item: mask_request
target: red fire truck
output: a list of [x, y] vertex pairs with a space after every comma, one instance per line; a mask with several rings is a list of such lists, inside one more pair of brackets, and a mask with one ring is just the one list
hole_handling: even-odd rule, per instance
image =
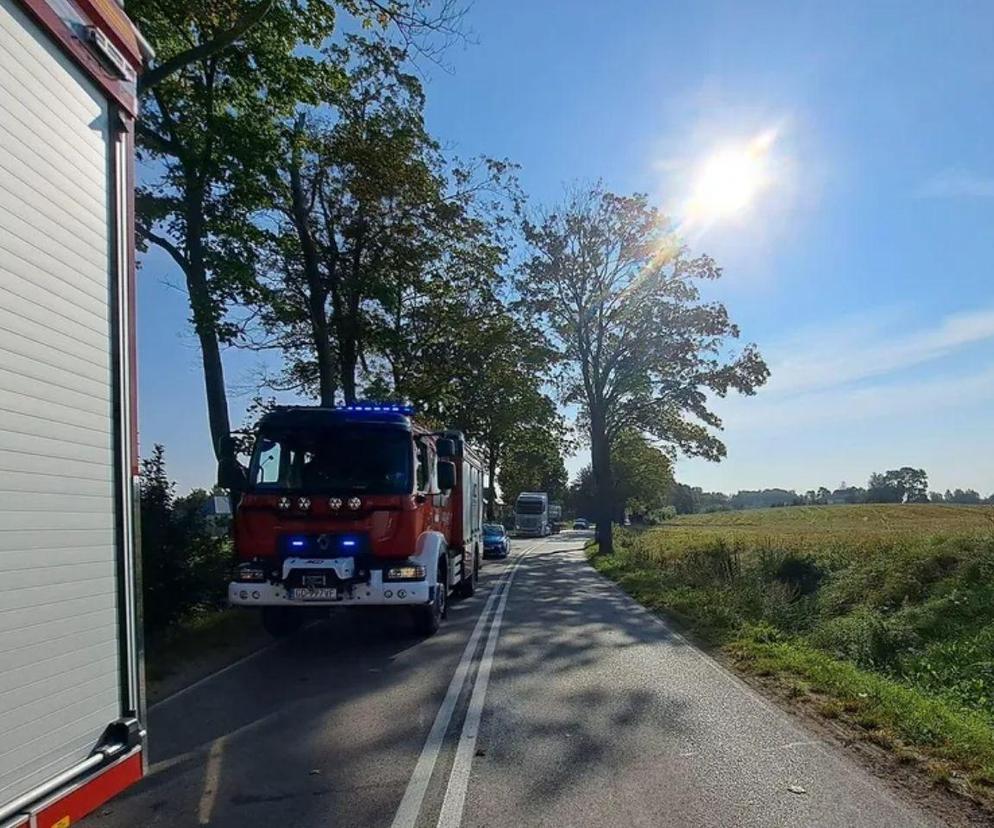
[[134, 363], [133, 145], [137, 73], [149, 51], [117, 2], [110, 0], [0, 0], [0, 490], [0, 806], [0, 827], [64, 828], [143, 775], [145, 742], [137, 548], [133, 516], [137, 475]]
[[410, 609], [420, 633], [433, 635], [445, 615], [448, 595], [473, 595], [482, 557], [483, 464], [458, 431], [434, 432], [417, 424], [409, 407], [386, 404], [335, 407], [282, 407], [266, 415], [259, 423], [248, 470], [233, 461], [219, 465], [219, 484], [240, 496], [233, 523], [237, 564], [228, 597], [233, 605], [261, 608], [264, 626], [276, 636], [294, 631], [314, 607], [405, 607]]

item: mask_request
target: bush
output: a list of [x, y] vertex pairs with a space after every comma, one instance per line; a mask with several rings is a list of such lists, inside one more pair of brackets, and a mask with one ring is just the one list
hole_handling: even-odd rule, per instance
[[887, 618], [869, 608], [861, 607], [851, 613], [824, 621], [810, 636], [811, 643], [837, 657], [851, 661], [861, 667], [892, 672], [901, 657], [919, 644], [919, 639], [911, 627], [895, 618]]
[[151, 457], [142, 461], [141, 484], [141, 544], [144, 624], [146, 634], [154, 638], [170, 626], [195, 613], [217, 609], [224, 605], [226, 577], [231, 564], [231, 549], [229, 539], [215, 537], [211, 532], [203, 511], [209, 494], [200, 489], [182, 498], [174, 497], [175, 484], [167, 477], [163, 447], [156, 444]]
[[987, 626], [977, 634], [956, 640], [939, 642], [926, 647], [923, 652], [906, 660], [903, 670], [908, 680], [931, 693], [949, 698], [964, 706], [984, 712], [994, 720], [994, 623]]
[[728, 584], [738, 579], [741, 573], [740, 549], [736, 544], [727, 542], [724, 538], [713, 538], [691, 547], [674, 560], [674, 564], [682, 580], [690, 585], [703, 586], [714, 584]]

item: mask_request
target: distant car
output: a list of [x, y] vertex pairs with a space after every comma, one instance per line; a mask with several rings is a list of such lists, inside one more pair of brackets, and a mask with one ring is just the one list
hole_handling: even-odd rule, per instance
[[574, 520], [573, 527], [574, 530], [585, 530], [589, 528], [589, 524], [587, 520], [582, 518], [577, 518], [579, 519]]
[[484, 557], [505, 557], [509, 554], [510, 548], [510, 539], [506, 531], [505, 527], [499, 524], [483, 524]]

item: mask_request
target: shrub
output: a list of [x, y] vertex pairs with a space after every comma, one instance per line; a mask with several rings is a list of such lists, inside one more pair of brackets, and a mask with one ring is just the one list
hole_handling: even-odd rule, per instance
[[713, 538], [689, 549], [676, 559], [675, 564], [683, 581], [693, 585], [704, 586], [712, 584], [728, 584], [738, 579], [741, 572], [740, 549], [737, 544], [731, 543], [722, 538]]
[[866, 607], [861, 607], [851, 613], [824, 621], [810, 636], [811, 644], [828, 651], [837, 657], [851, 661], [861, 667], [891, 672], [901, 656], [913, 649], [919, 642], [917, 635], [908, 625], [892, 618], [888, 618]]
[[171, 625], [196, 612], [220, 608], [224, 604], [226, 576], [231, 563], [230, 541], [212, 535], [202, 511], [209, 495], [200, 489], [183, 498], [175, 498], [175, 484], [167, 477], [163, 446], [155, 445], [151, 458], [143, 459], [140, 484], [141, 502], [141, 544], [144, 623], [146, 634], [153, 638]]

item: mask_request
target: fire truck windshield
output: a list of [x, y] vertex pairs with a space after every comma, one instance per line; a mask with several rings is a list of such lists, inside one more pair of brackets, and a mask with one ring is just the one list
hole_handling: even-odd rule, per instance
[[249, 472], [250, 485], [256, 490], [294, 490], [328, 493], [406, 494], [412, 491], [412, 475], [413, 455], [411, 434], [407, 430], [356, 426], [298, 430], [280, 432], [264, 432], [257, 437]]

